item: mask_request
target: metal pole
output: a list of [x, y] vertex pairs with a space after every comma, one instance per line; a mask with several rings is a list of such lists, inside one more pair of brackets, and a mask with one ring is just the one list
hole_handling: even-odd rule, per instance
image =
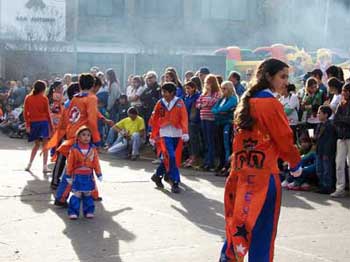
[[325, 16], [325, 20], [323, 36], [323, 40], [325, 47], [327, 43], [328, 30], [329, 24], [329, 17], [330, 3], [331, 5], [330, 0], [327, 0], [326, 5]]

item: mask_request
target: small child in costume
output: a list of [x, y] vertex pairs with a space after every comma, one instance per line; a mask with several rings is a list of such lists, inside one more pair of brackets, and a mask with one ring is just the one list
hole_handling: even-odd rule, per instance
[[78, 129], [76, 136], [77, 142], [72, 147], [69, 153], [67, 164], [67, 170], [66, 174], [68, 183], [72, 185], [72, 191], [74, 195], [70, 198], [68, 210], [69, 219], [76, 220], [79, 217], [81, 201], [83, 206], [83, 213], [85, 217], [90, 219], [94, 217], [94, 210], [95, 208], [93, 198], [91, 194], [95, 187], [93, 172], [94, 171], [100, 181], [102, 181], [102, 176], [97, 149], [91, 142], [91, 131], [87, 126], [83, 126]]

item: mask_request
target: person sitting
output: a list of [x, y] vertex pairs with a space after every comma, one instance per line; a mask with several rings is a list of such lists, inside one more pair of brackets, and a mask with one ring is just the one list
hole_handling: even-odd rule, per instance
[[114, 130], [118, 132], [118, 138], [110, 148], [108, 148], [108, 153], [114, 154], [116, 153], [120, 153], [127, 150], [130, 144], [130, 150], [132, 154], [128, 153], [128, 157], [130, 157], [133, 161], [139, 158], [139, 151], [142, 140], [145, 134], [145, 126], [144, 119], [138, 115], [137, 109], [131, 106], [128, 110], [128, 117], [118, 122], [113, 128]]

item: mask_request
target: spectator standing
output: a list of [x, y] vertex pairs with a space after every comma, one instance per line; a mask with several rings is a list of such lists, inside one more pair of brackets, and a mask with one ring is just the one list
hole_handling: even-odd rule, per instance
[[118, 80], [114, 70], [109, 68], [106, 72], [106, 78], [108, 85], [108, 94], [107, 111], [108, 111], [110, 115], [110, 119], [115, 122], [117, 121], [117, 115], [119, 102], [119, 98], [121, 94], [119, 80]]
[[215, 104], [221, 96], [220, 88], [215, 75], [210, 74], [205, 78], [204, 83], [203, 92], [197, 101], [197, 107], [200, 111], [200, 115], [203, 134], [205, 143], [207, 147], [203, 168], [206, 170], [214, 171], [215, 151], [214, 140], [215, 142], [215, 117], [211, 110]]
[[180, 98], [183, 98], [184, 94], [184, 92], [182, 84], [178, 77], [176, 70], [173, 68], [168, 68], [165, 73], [165, 81], [167, 82], [171, 82], [175, 84], [177, 88], [176, 89], [176, 96]]
[[231, 81], [233, 83], [236, 93], [239, 97], [241, 97], [245, 91], [245, 89], [243, 85], [241, 83], [241, 77], [239, 73], [235, 71], [231, 71], [228, 78], [228, 81]]
[[337, 108], [341, 101], [341, 95], [343, 83], [336, 78], [334, 77], [333, 77], [328, 80], [329, 93], [332, 95], [332, 99], [330, 100], [325, 101], [324, 105], [329, 105], [332, 111], [332, 115], [330, 118], [332, 121], [334, 118], [334, 114]]
[[[337, 134], [337, 142], [336, 165], [336, 191], [330, 195], [333, 197], [343, 197], [346, 195], [345, 190], [346, 179], [345, 176], [346, 175], [345, 170], [346, 162], [350, 163], [350, 83], [348, 83], [343, 86], [342, 91], [342, 100], [337, 109], [334, 118], [334, 124], [336, 128]], [[350, 177], [350, 165], [348, 173]]]
[[323, 104], [322, 101], [323, 94], [321, 90], [319, 89], [318, 88], [318, 83], [316, 78], [310, 77], [306, 82], [306, 91], [302, 99], [301, 106], [301, 110], [303, 111], [302, 122], [306, 122], [307, 123], [309, 128], [311, 128], [315, 129], [319, 121], [317, 117], [318, 107]]
[[234, 111], [237, 106], [239, 99], [235, 91], [233, 84], [229, 81], [226, 81], [221, 84], [222, 97], [218, 100], [214, 106], [211, 111], [215, 116], [215, 122], [217, 126], [217, 134], [219, 137], [219, 143], [218, 148], [220, 161], [219, 166], [219, 171], [218, 175], [226, 175], [230, 164], [230, 160], [232, 144], [232, 137], [233, 115]]
[[139, 113], [142, 109], [142, 102], [140, 98], [144, 90], [144, 85], [143, 87], [142, 82], [143, 82], [141, 76], [137, 76], [139, 75], [135, 76], [134, 76], [132, 80], [131, 86], [128, 87], [126, 94], [131, 107], [135, 107]]

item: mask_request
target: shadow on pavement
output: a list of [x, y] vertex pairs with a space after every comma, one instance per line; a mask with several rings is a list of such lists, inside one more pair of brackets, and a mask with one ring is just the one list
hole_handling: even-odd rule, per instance
[[69, 220], [66, 209], [60, 208], [53, 205], [51, 198], [51, 190], [49, 190], [50, 183], [45, 180], [41, 180], [32, 173], [34, 180], [28, 181], [21, 194], [21, 202], [31, 206], [35, 213], [43, 213], [49, 210], [53, 211], [65, 224], [65, 228], [62, 233], [68, 237], [79, 261], [94, 261], [117, 262], [122, 262], [119, 253], [119, 242], [124, 241], [128, 242], [132, 241], [137, 237], [132, 233], [125, 229], [114, 220], [114, 217], [121, 213], [133, 209], [129, 207], [114, 211], [107, 211], [104, 207], [102, 203], [96, 203], [96, 216], [92, 221], [81, 217], [76, 221]]
[[177, 211], [182, 215], [189, 221], [190, 221], [202, 230], [211, 234], [219, 236], [224, 238], [225, 232], [225, 223], [223, 215], [224, 211], [223, 203], [219, 201], [212, 199], [207, 198], [206, 196], [194, 190], [190, 187], [181, 183], [182, 192], [179, 194], [175, 194], [170, 192], [166, 190], [160, 190], [165, 194], [172, 199], [180, 203], [181, 203], [182, 208], [172, 205], [171, 207]]

